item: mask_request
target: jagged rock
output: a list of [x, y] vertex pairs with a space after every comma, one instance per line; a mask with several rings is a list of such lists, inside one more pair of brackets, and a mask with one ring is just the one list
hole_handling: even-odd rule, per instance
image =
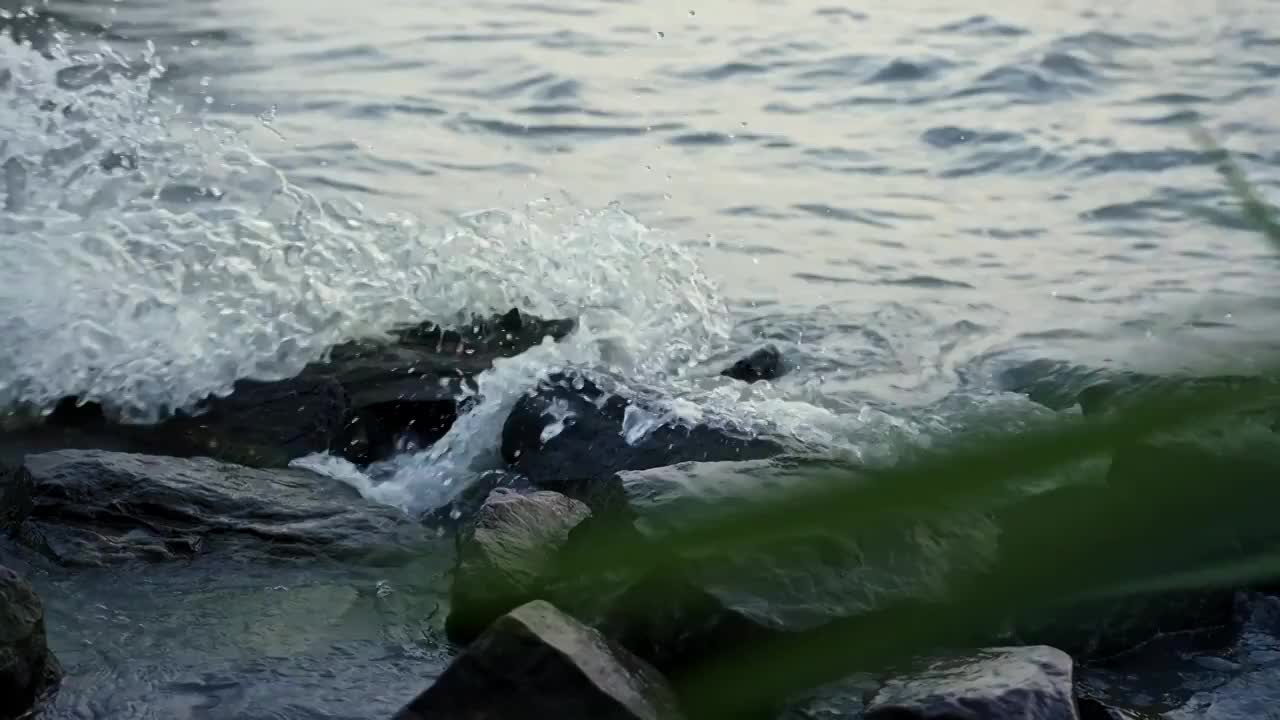
[[753, 352], [722, 371], [720, 375], [751, 383], [776, 379], [782, 377], [788, 370], [784, 357], [776, 345], [769, 344]]
[[43, 606], [38, 596], [28, 583], [11, 569], [0, 565], [0, 719], [18, 718], [26, 712], [40, 695], [59, 681], [62, 674], [61, 666], [46, 644]]
[[581, 498], [596, 509], [595, 485], [607, 483], [619, 471], [648, 469], [689, 461], [750, 460], [780, 455], [785, 449], [772, 439], [745, 436], [703, 424], [687, 427], [668, 417], [655, 403], [640, 398], [628, 399], [606, 392], [595, 382], [577, 374], [556, 374], [540, 383], [534, 392], [519, 399], [502, 429], [502, 454], [513, 470], [527, 476], [535, 486]]
[[1073, 662], [1065, 652], [1046, 646], [986, 649], [971, 655], [935, 660], [920, 672], [889, 680], [868, 704], [866, 720], [1079, 720], [1073, 693]]
[[570, 720], [677, 720], [682, 716], [673, 693], [660, 673], [622, 648], [541, 600], [523, 605], [498, 619], [452, 663], [436, 681], [396, 715], [396, 720], [478, 720], [492, 718], [563, 718]]
[[522, 604], [536, 598], [551, 569], [553, 558], [567, 540], [570, 531], [590, 515], [586, 504], [546, 490], [523, 495], [501, 487], [492, 492], [476, 514], [473, 525], [460, 536], [458, 558], [451, 593], [451, 606], [445, 628], [451, 641], [464, 643], [474, 639], [497, 617]]
[[101, 566], [133, 560], [168, 560], [221, 550], [235, 554], [256, 553], [282, 558], [323, 556], [374, 559], [384, 554], [405, 554], [420, 550], [427, 530], [392, 509], [363, 500], [354, 491], [333, 480], [301, 470], [256, 470], [203, 458], [186, 459], [90, 450], [66, 450], [27, 456], [23, 467], [11, 473], [0, 507], [5, 528], [17, 541], [67, 565]]

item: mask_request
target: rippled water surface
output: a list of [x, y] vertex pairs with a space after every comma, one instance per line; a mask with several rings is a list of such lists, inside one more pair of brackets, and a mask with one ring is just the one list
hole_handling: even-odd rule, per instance
[[613, 203], [688, 247], [725, 294], [744, 344], [756, 333], [783, 340], [812, 362], [803, 382], [823, 382], [825, 396], [857, 391], [906, 402], [954, 387], [956, 369], [984, 352], [1015, 347], [1076, 358], [1134, 360], [1148, 343], [1180, 342], [1190, 327], [1212, 343], [1245, 337], [1276, 267], [1228, 204], [1212, 159], [1190, 139], [1188, 123], [1207, 125], [1266, 190], [1280, 182], [1275, 110], [1280, 42], [1271, 0], [1222, 0], [1165, 7], [1073, 1], [987, 4], [980, 9], [913, 0], [882, 7], [838, 6], [812, 2], [605, 2], [440, 4], [373, 0], [367, 3], [222, 1], [50, 3], [80, 30], [108, 24], [111, 46], [126, 51], [152, 40], [167, 69], [155, 90], [211, 115], [238, 120], [271, 119], [243, 136], [248, 147], [319, 197], [361, 203], [375, 213], [407, 212], [431, 226], [480, 207], [517, 210], [538, 196], [588, 212]]
[[[1206, 362], [1248, 367], [1273, 346], [1277, 260], [1242, 220], [1192, 126], [1206, 126], [1271, 198], [1280, 193], [1280, 4], [1273, 0], [1195, 0], [1175, 5], [1070, 0], [960, 4], [916, 0], [864, 5], [746, 0], [503, 2], [145, 0], [41, 2], [34, 17], [11, 0], [0, 0], [4, 25], [34, 48], [0, 40], [0, 325], [0, 402], [45, 407], [66, 393], [97, 398], [125, 415], [145, 420], [227, 388], [237, 377], [286, 377], [339, 341], [408, 321], [511, 308], [585, 318], [584, 332], [558, 349], [542, 348], [481, 380], [486, 402], [436, 449], [397, 463], [379, 500], [429, 506], [444, 480], [484, 465], [509, 401], [549, 366], [564, 362], [607, 368], [695, 403], [725, 421], [864, 456], [892, 439], [950, 425], [982, 400], [994, 368], [1026, 358], [1168, 369]], [[225, 589], [198, 570], [184, 571], [217, 630], [199, 648], [234, 647], [155, 710], [153, 665], [169, 651], [164, 643], [126, 650], [127, 628], [150, 612], [177, 613], [181, 592], [163, 577], [86, 627], [117, 634], [109, 641], [53, 635], [55, 642], [97, 644], [108, 657], [146, 657], [114, 677], [152, 677], [114, 700], [68, 700], [73, 717], [359, 717], [370, 680], [352, 682], [343, 698], [302, 693], [326, 662], [372, 670], [386, 647], [280, 623], [280, 634], [217, 640], [229, 624], [262, 622], [271, 585]], [[740, 388], [706, 370], [767, 340], [779, 343], [798, 369], [773, 387]], [[302, 580], [319, 607], [345, 603], [377, 638], [404, 627], [361, 600], [375, 579], [342, 575]], [[421, 668], [391, 664], [397, 702]], [[286, 642], [292, 632], [327, 648], [312, 662]], [[87, 575], [62, 589], [104, 598], [103, 580]], [[278, 667], [236, 665], [242, 654], [296, 658]], [[219, 685], [218, 672], [275, 678]], [[54, 600], [54, 615], [72, 623], [77, 614]], [[81, 670], [94, 664], [82, 647], [71, 652]]]

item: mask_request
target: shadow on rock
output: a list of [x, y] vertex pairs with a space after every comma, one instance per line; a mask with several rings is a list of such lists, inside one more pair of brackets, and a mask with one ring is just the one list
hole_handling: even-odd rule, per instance
[[13, 570], [0, 565], [0, 719], [7, 720], [22, 716], [41, 695], [55, 687], [62, 676], [61, 666], [46, 644], [43, 604], [30, 585]]

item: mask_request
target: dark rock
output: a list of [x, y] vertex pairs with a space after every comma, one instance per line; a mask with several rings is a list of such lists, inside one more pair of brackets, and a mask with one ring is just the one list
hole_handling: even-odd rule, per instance
[[720, 375], [751, 383], [764, 380], [773, 380], [781, 377], [787, 372], [788, 368], [781, 352], [775, 345], [770, 344], [753, 352], [722, 371]]
[[207, 457], [253, 467], [283, 467], [296, 458], [329, 450], [335, 443], [345, 425], [349, 412], [348, 400], [342, 386], [332, 379], [301, 377], [277, 382], [239, 381], [231, 396], [209, 399], [199, 414], [182, 414], [152, 428], [120, 427], [121, 432], [131, 439], [137, 451], [181, 457]]
[[400, 556], [420, 550], [427, 530], [392, 509], [363, 500], [353, 490], [322, 476], [299, 470], [256, 470], [203, 458], [185, 459], [89, 450], [67, 450], [28, 456], [22, 468], [12, 472], [2, 500], [4, 526], [21, 543], [67, 565], [102, 566], [132, 560], [170, 560], [221, 550], [237, 553], [260, 553], [280, 558], [337, 557], [375, 560], [387, 553]]
[[1073, 662], [1065, 652], [1046, 646], [987, 649], [972, 655], [935, 660], [920, 672], [888, 681], [868, 704], [866, 720], [1078, 720], [1073, 690]]
[[[252, 467], [285, 467], [292, 459], [333, 449], [346, 430], [351, 412], [345, 391], [335, 379], [324, 377], [300, 377], [275, 382], [239, 381], [229, 396], [209, 398], [191, 411], [178, 412], [162, 422], [150, 425], [113, 423], [99, 403], [82, 403], [68, 397], [57, 405], [43, 424], [8, 433], [3, 443], [10, 448], [26, 448], [32, 451], [69, 448], [96, 449], [165, 455], [175, 457], [206, 457]], [[7, 453], [6, 461], [21, 460], [21, 454]]]
[[445, 623], [449, 638], [455, 642], [466, 643], [478, 636], [495, 618], [526, 602], [536, 599], [551, 570], [553, 558], [565, 543], [571, 530], [590, 515], [587, 505], [556, 493], [543, 491], [520, 495], [505, 488], [491, 493], [476, 515], [473, 525], [460, 536], [458, 559], [452, 586], [450, 612]]
[[428, 512], [421, 518], [424, 523], [434, 528], [459, 531], [458, 538], [469, 527], [491, 493], [500, 490], [524, 493], [531, 492], [535, 490], [523, 476], [504, 469], [494, 469], [479, 473], [476, 478], [459, 491], [457, 495], [444, 504]]
[[61, 678], [62, 670], [56, 658], [49, 650], [46, 643], [43, 606], [35, 592], [23, 578], [8, 568], [0, 565], [0, 720], [21, 717], [43, 693], [57, 684]]
[[460, 331], [429, 322], [393, 330], [387, 338], [344, 343], [333, 348], [324, 360], [306, 366], [296, 377], [270, 382], [241, 379], [227, 397], [211, 397], [195, 408], [151, 425], [118, 424], [102, 406], [67, 398], [56, 407], [43, 426], [8, 434], [7, 447], [104, 449], [184, 457], [208, 457], [253, 467], [286, 467], [290, 461], [313, 453], [333, 451], [360, 465], [387, 458], [411, 444], [420, 448], [436, 441], [450, 429], [459, 412], [458, 401], [473, 376], [491, 367], [494, 360], [523, 352], [548, 337], [559, 341], [576, 327], [574, 320], [542, 320], [513, 310], [503, 315], [474, 320]]
[[396, 720], [434, 720], [506, 718], [561, 718], [572, 720], [675, 720], [682, 717], [673, 693], [657, 671], [612, 642], [543, 601], [533, 601], [499, 618], [450, 665], [437, 681], [396, 715]]
[[780, 455], [785, 449], [773, 440], [747, 436], [706, 425], [685, 426], [667, 417], [655, 402], [639, 398], [627, 399], [606, 391], [595, 382], [577, 374], [556, 374], [540, 383], [535, 391], [519, 399], [502, 429], [502, 454], [512, 469], [528, 477], [535, 486], [576, 496], [593, 505], [595, 485], [609, 482], [619, 471], [650, 469], [688, 461], [749, 460]]

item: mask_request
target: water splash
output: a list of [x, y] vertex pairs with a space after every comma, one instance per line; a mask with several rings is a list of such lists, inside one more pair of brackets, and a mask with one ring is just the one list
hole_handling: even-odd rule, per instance
[[130, 58], [103, 46], [91, 52], [31, 48], [0, 36], [0, 308], [5, 347], [0, 348], [0, 407], [47, 410], [67, 395], [98, 402], [123, 420], [147, 422], [230, 390], [239, 378], [277, 379], [291, 376], [341, 342], [424, 320], [448, 323], [515, 307], [541, 317], [575, 317], [579, 328], [571, 337], [498, 362], [478, 379], [477, 400], [441, 441], [424, 451], [403, 455], [363, 471], [323, 456], [297, 463], [348, 481], [369, 498], [417, 512], [444, 505], [477, 476], [497, 466], [502, 424], [517, 399], [547, 373], [570, 368], [594, 370], [626, 381], [611, 392], [645, 393], [652, 416], [631, 415], [620, 431], [636, 442], [660, 423], [703, 423], [782, 438], [864, 462], [891, 455], [897, 439], [920, 433], [917, 427], [883, 412], [841, 413], [823, 407], [817, 398], [766, 384], [743, 386], [702, 365], [729, 340], [730, 317], [715, 284], [676, 240], [645, 226], [618, 206], [585, 212], [538, 200], [519, 211], [484, 210], [466, 215], [449, 227], [428, 227], [412, 216], [375, 213], [342, 198], [327, 201], [295, 185], [247, 145], [238, 128], [187, 111], [153, 91], [166, 69], [152, 48]]
[[481, 211], [445, 228], [427, 227], [411, 216], [377, 215], [349, 201], [325, 201], [290, 183], [284, 174], [254, 154], [233, 128], [182, 113], [182, 108], [152, 93], [165, 68], [152, 50], [132, 59], [108, 49], [78, 54], [55, 47], [42, 53], [0, 37], [0, 167], [4, 167], [4, 210], [0, 214], [0, 328], [7, 341], [0, 353], [0, 406], [47, 409], [69, 394], [98, 402], [127, 421], [154, 421], [174, 409], [190, 407], [211, 394], [226, 394], [238, 378], [276, 379], [290, 376], [340, 342], [424, 319], [447, 322], [515, 307], [537, 315], [578, 317], [592, 332], [587, 360], [639, 379], [657, 379], [703, 360], [728, 334], [727, 312], [712, 282], [677, 244], [646, 227], [617, 206], [598, 211], [570, 211], [540, 200], [519, 212]]

